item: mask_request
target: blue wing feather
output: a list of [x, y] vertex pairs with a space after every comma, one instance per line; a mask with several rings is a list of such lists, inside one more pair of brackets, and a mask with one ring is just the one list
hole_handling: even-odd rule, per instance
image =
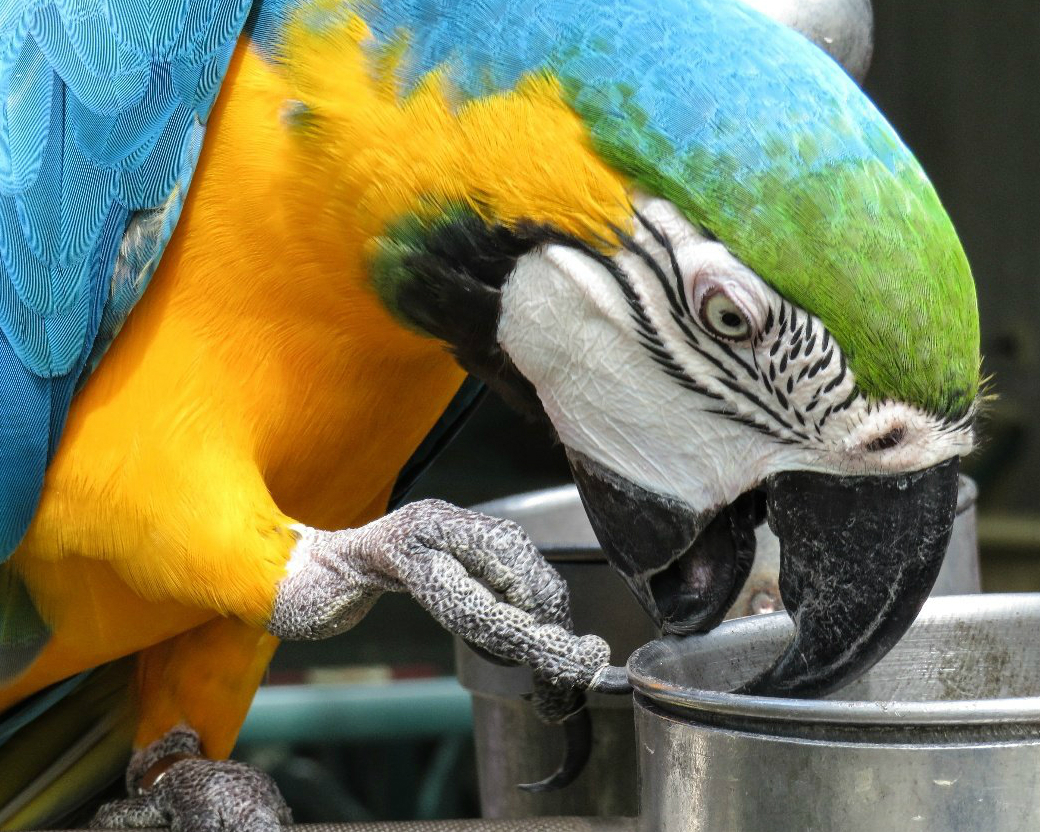
[[13, 549], [32, 518], [48, 457], [51, 410], [50, 382], [29, 370], [16, 354], [8, 339], [0, 339], [0, 414], [0, 475], [3, 479], [3, 524], [0, 528], [0, 545], [6, 550]]
[[178, 217], [198, 156], [204, 125], [249, 9], [249, 0], [0, 0], [0, 563], [17, 546], [35, 511], [46, 465], [55, 451], [74, 390], [96, 363], [145, 288]]
[[27, 39], [14, 61], [9, 84], [3, 84], [6, 105], [3, 109], [3, 125], [7, 147], [6, 159], [1, 162], [3, 174], [0, 178], [0, 187], [5, 195], [26, 189], [34, 182], [42, 163], [46, 144], [46, 130], [52, 114], [51, 98], [54, 87], [51, 71], [44, 56], [32, 39]]

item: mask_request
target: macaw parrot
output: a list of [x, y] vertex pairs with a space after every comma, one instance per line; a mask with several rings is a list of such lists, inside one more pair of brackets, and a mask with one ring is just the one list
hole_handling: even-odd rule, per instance
[[758, 694], [819, 695], [863, 671], [899, 638], [930, 591], [953, 522], [958, 458], [970, 451], [980, 386], [978, 321], [971, 272], [952, 225], [918, 163], [844, 70], [803, 37], [735, 0], [178, 0], [5, 0], [0, 3], [0, 557], [0, 826], [23, 829], [84, 798], [103, 773], [124, 765], [131, 796], [103, 807], [94, 822], [120, 828], [169, 824], [180, 830], [270, 830], [290, 816], [272, 783], [256, 770], [225, 759], [278, 640], [324, 638], [350, 628], [385, 591], [408, 591], [449, 630], [494, 655], [533, 667], [543, 717], [568, 719], [582, 690], [616, 684], [605, 641], [571, 633], [566, 588], [517, 526], [432, 500], [385, 511], [401, 471], [471, 374], [555, 430], [604, 550], [651, 615], [670, 634], [700, 633], [719, 622], [751, 566], [755, 526], [768, 519], [782, 543], [781, 589], [796, 635], [779, 659], [743, 689]]

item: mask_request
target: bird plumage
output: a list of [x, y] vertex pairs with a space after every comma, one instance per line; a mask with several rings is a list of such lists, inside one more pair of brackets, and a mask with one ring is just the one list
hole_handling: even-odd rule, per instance
[[[361, 523], [382, 513], [398, 473], [453, 396], [465, 376], [437, 343], [396, 325], [360, 270], [359, 237], [339, 234], [335, 215], [318, 211], [287, 247], [286, 222], [311, 214], [323, 198], [326, 178], [298, 176], [300, 159], [279, 119], [289, 89], [270, 66], [243, 47], [229, 68], [233, 82], [211, 115], [216, 132], [201, 153], [200, 170], [152, 285], [73, 404], [63, 442], [48, 469], [48, 488], [23, 542], [5, 567], [14, 584], [24, 588], [50, 634], [29, 669], [0, 689], [0, 709], [69, 674], [157, 644], [153, 660], [168, 665], [164, 643], [182, 633], [178, 658], [193, 653], [185, 646], [231, 615], [227, 654], [197, 649], [198, 661], [225, 667], [237, 650], [249, 662], [266, 653], [256, 647], [293, 539], [290, 517], [334, 527]], [[243, 697], [198, 695], [206, 723], [225, 724], [208, 741], [213, 753], [227, 753], [266, 659], [228, 682], [243, 686]], [[179, 671], [188, 679], [210, 674], [196, 663]], [[169, 700], [164, 699], [156, 723], [168, 718]], [[249, 141], [263, 152], [241, 154]]]
[[[578, 114], [596, 154], [647, 192], [672, 199], [690, 220], [706, 228], [779, 291], [818, 314], [841, 339], [862, 388], [874, 398], [906, 400], [938, 414], [962, 415], [976, 399], [978, 370], [978, 333], [971, 273], [954, 230], [918, 163], [866, 97], [833, 61], [801, 37], [738, 3], [636, 1], [614, 15], [573, 3], [452, 2], [443, 0], [356, 7], [372, 36], [365, 44], [373, 64], [385, 52], [405, 55], [392, 66], [397, 89], [407, 95], [437, 72], [461, 103], [513, 89], [534, 74], [555, 79], [562, 100]], [[261, 6], [253, 36], [272, 54], [279, 54], [296, 2], [268, 2]], [[339, 6], [305, 18], [310, 31], [333, 28]], [[926, 291], [932, 316], [922, 320], [916, 298]]]
[[[54, 453], [74, 389], [89, 360], [99, 356], [143, 290], [174, 225], [197, 158], [205, 123], [250, 4], [242, 0], [184, 2], [170, 6], [120, 2], [75, 3], [11, 0], [0, 7], [0, 92], [5, 102], [0, 117], [0, 352], [4, 420], [0, 472], [0, 557], [7, 557], [17, 544], [32, 517], [47, 462]], [[163, 221], [143, 224], [142, 212], [162, 212]]]
[[944, 418], [962, 415], [976, 398], [978, 340], [970, 275], [951, 227], [915, 161], [849, 79], [813, 46], [734, 2], [622, 0], [619, 4], [453, 0], [365, 3], [289, 0], [141, 3], [124, 0], [9, 0], [0, 14], [0, 357], [0, 560], [0, 683], [0, 710], [79, 672], [136, 652], [136, 742], [145, 745], [182, 721], [199, 731], [206, 754], [226, 755], [276, 641], [265, 628], [301, 522], [334, 530], [381, 516], [398, 475], [462, 383], [465, 374], [417, 316], [397, 303], [416, 276], [407, 258], [432, 249], [424, 236], [474, 227], [505, 240], [517, 228], [541, 228], [575, 243], [591, 257], [611, 258], [624, 248], [640, 191], [669, 199], [695, 227], [717, 238], [784, 297], [816, 315], [840, 343], [862, 392], [872, 400], [898, 399]]

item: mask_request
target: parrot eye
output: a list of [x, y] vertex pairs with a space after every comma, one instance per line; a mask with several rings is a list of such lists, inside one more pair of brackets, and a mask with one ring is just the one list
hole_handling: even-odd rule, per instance
[[744, 312], [723, 292], [717, 290], [706, 295], [701, 302], [698, 314], [701, 323], [710, 333], [721, 339], [733, 341], [745, 341], [752, 335], [752, 328]]

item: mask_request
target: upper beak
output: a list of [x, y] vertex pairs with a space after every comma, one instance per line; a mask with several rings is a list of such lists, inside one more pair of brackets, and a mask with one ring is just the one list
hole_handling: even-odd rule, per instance
[[[780, 541], [780, 592], [795, 625], [794, 639], [773, 665], [738, 691], [758, 695], [821, 696], [863, 674], [899, 640], [918, 613], [939, 572], [952, 529], [956, 506], [958, 461], [956, 457], [926, 470], [905, 474], [878, 476], [845, 476], [800, 471], [775, 474], [764, 483], [769, 524]], [[754, 556], [754, 528], [765, 516], [753, 491], [720, 510], [699, 513], [681, 501], [643, 489], [584, 456], [570, 452], [571, 467], [592, 525], [606, 554], [655, 621], [668, 633], [686, 634], [708, 630], [723, 618], [747, 578]]]

